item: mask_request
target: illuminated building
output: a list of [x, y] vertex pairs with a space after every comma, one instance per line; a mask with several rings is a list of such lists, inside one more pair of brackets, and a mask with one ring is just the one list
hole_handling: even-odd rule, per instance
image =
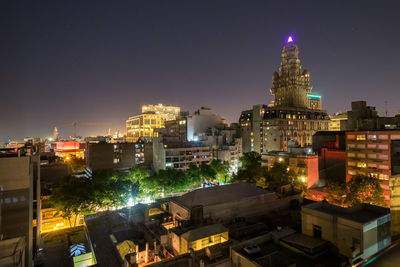
[[349, 259], [351, 265], [361, 261], [370, 257], [391, 245], [391, 241], [390, 231], [391, 225], [391, 218], [389, 209], [371, 205], [365, 204], [358, 206], [347, 208], [336, 206], [323, 202], [317, 202], [302, 207], [301, 213], [302, 219], [302, 234], [329, 241], [337, 248], [339, 253]]
[[180, 228], [176, 228], [172, 229], [172, 244], [175, 254], [179, 255], [180, 254], [189, 253], [190, 250], [197, 251], [203, 249], [207, 247], [212, 246], [223, 243], [228, 241], [229, 239], [228, 229], [221, 224], [212, 224], [184, 232]]
[[303, 183], [309, 188], [318, 182], [319, 178], [318, 165], [318, 155], [312, 153], [312, 148], [293, 148], [289, 146], [289, 151], [275, 151], [263, 152], [261, 155], [262, 162], [262, 166], [268, 167], [269, 171], [277, 161], [279, 163], [284, 163], [288, 166], [289, 170], [292, 170], [298, 176], [299, 181]]
[[159, 128], [163, 128], [165, 121], [174, 120], [180, 113], [180, 107], [166, 106], [160, 105], [146, 105], [142, 106], [142, 114], [130, 117], [126, 122], [126, 126], [127, 136], [126, 138], [127, 142], [135, 142], [141, 137], [148, 139], [153, 139], [151, 138], [158, 136], [154, 129]]
[[337, 113], [333, 114], [335, 115], [330, 115], [329, 130], [330, 131], [338, 131], [345, 130], [346, 128], [346, 124], [348, 117], [347, 112], [341, 112]]
[[180, 115], [180, 107], [169, 106], [165, 106], [161, 104], [157, 104], [159, 105], [143, 105], [142, 108], [142, 114], [147, 113], [151, 113], [163, 115], [162, 116], [165, 121], [173, 120]]
[[198, 166], [203, 163], [209, 163], [212, 159], [212, 153], [210, 147], [197, 142], [177, 142], [173, 143], [171, 142], [165, 143], [158, 138], [153, 139], [153, 165], [155, 170], [165, 169], [170, 168], [184, 170], [188, 169], [191, 164], [195, 164]]
[[55, 152], [56, 156], [60, 157], [67, 161], [73, 158], [83, 159], [84, 157], [84, 144], [82, 144], [76, 141], [66, 141], [64, 142], [57, 142], [56, 145]]
[[390, 206], [390, 194], [389, 181], [391, 177], [400, 174], [400, 131], [390, 130], [387, 131], [383, 130], [381, 131], [354, 131], [346, 132], [346, 154], [347, 158], [346, 163], [346, 180], [348, 181], [355, 175], [361, 174], [362, 175], [372, 176], [380, 180], [382, 188], [384, 189], [384, 195], [386, 203]]
[[325, 110], [322, 110], [322, 99], [320, 95], [312, 92], [312, 88], [310, 84], [310, 75], [307, 70], [303, 70], [298, 55], [299, 51], [297, 46], [294, 42], [293, 37], [289, 37], [282, 50], [282, 60], [279, 68], [279, 72], [274, 72], [272, 80], [272, 87], [270, 91], [274, 98], [273, 102], [268, 105], [255, 105], [252, 109], [243, 111], [239, 119], [241, 130], [243, 149], [243, 153], [253, 151], [260, 153], [270, 151], [286, 151], [287, 147], [288, 141], [295, 140], [302, 146], [306, 146], [312, 144], [312, 136], [315, 132], [323, 130], [328, 130], [329, 117]]
[[43, 233], [57, 230], [84, 225], [83, 215], [78, 215], [72, 214], [70, 218], [63, 217], [62, 214], [50, 206], [48, 202], [48, 196], [42, 197], [41, 219], [40, 222], [40, 233]]
[[239, 160], [242, 155], [241, 137], [238, 134], [238, 128], [237, 124], [232, 124], [232, 127], [228, 127], [224, 119], [218, 115], [213, 113], [211, 109], [202, 107], [190, 116], [180, 116], [175, 120], [165, 122], [165, 127], [160, 129], [156, 129], [158, 137], [153, 139], [153, 162], [156, 170], [168, 168], [185, 169], [192, 163], [199, 164], [202, 162], [208, 163], [213, 159], [230, 162], [230, 173], [236, 173], [239, 164]]

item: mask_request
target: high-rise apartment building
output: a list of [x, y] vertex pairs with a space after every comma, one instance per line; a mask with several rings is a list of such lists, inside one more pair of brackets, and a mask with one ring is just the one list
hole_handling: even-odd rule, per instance
[[160, 128], [164, 128], [164, 121], [175, 120], [179, 116], [180, 112], [180, 107], [169, 106], [165, 106], [161, 104], [156, 105], [142, 105], [142, 114], [130, 117], [126, 122], [126, 142], [136, 142], [140, 137], [144, 137], [146, 139], [151, 139], [157, 136], [157, 134], [153, 129]]
[[355, 175], [359, 174], [372, 176], [380, 180], [382, 188], [384, 189], [384, 195], [386, 203], [390, 206], [390, 195], [389, 180], [394, 176], [400, 174], [400, 131], [383, 131], [354, 131], [346, 132], [346, 180], [348, 181]]
[[322, 100], [320, 95], [312, 92], [312, 88], [310, 84], [310, 75], [308, 71], [303, 69], [298, 56], [299, 49], [290, 36], [282, 50], [282, 60], [279, 68], [279, 72], [274, 72], [272, 80], [272, 87], [270, 91], [274, 97], [274, 101], [269, 105], [256, 105], [250, 110], [242, 111], [239, 121], [243, 140], [243, 152], [255, 151], [260, 153], [274, 150], [286, 152], [288, 141], [295, 140], [302, 146], [310, 145], [312, 141], [312, 135], [316, 132], [322, 130], [328, 130], [329, 117], [325, 110], [322, 110]]

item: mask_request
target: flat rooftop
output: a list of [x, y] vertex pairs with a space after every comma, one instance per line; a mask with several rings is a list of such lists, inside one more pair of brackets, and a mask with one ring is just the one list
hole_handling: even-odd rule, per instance
[[226, 228], [221, 224], [212, 224], [214, 225], [209, 225], [201, 227], [196, 228], [192, 230], [190, 230], [180, 236], [182, 237], [189, 242], [201, 239], [226, 232], [228, 232], [228, 229]]
[[363, 224], [373, 221], [377, 219], [390, 213], [390, 209], [372, 205], [367, 204], [363, 204], [358, 206], [346, 208], [329, 204], [325, 202], [317, 202], [302, 207], [302, 210], [306, 210], [308, 209], [338, 217], [345, 219]]
[[201, 205], [204, 206], [210, 206], [225, 203], [238, 201], [242, 199], [260, 196], [274, 193], [254, 186], [247, 183], [236, 183], [234, 184], [222, 185], [213, 187], [205, 188], [198, 189], [191, 192], [185, 194], [172, 200], [171, 201], [190, 209], [195, 206]]

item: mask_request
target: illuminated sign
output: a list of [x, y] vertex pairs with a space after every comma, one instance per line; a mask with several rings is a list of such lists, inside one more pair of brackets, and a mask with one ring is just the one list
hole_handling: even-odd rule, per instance
[[76, 151], [80, 149], [80, 145], [79, 142], [73, 141], [70, 141], [66, 142], [57, 142], [56, 145], [56, 150], [61, 151]]
[[322, 97], [320, 95], [310, 94], [307, 95], [307, 96], [312, 99], [319, 99]]

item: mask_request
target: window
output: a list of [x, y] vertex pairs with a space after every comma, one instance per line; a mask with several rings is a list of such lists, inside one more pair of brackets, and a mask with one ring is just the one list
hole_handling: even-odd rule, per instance
[[366, 146], [370, 149], [375, 149], [376, 148], [376, 144], [369, 144]]
[[316, 238], [321, 238], [322, 236], [322, 230], [321, 226], [315, 225], [313, 225], [313, 236]]
[[377, 137], [381, 140], [387, 140], [388, 139], [388, 135], [380, 135]]
[[368, 135], [368, 139], [371, 140], [376, 140], [376, 135]]
[[364, 162], [357, 162], [357, 167], [364, 168], [368, 165]]
[[357, 136], [356, 140], [363, 141], [361, 140], [366, 140], [366, 139], [365, 135], [357, 135]]

